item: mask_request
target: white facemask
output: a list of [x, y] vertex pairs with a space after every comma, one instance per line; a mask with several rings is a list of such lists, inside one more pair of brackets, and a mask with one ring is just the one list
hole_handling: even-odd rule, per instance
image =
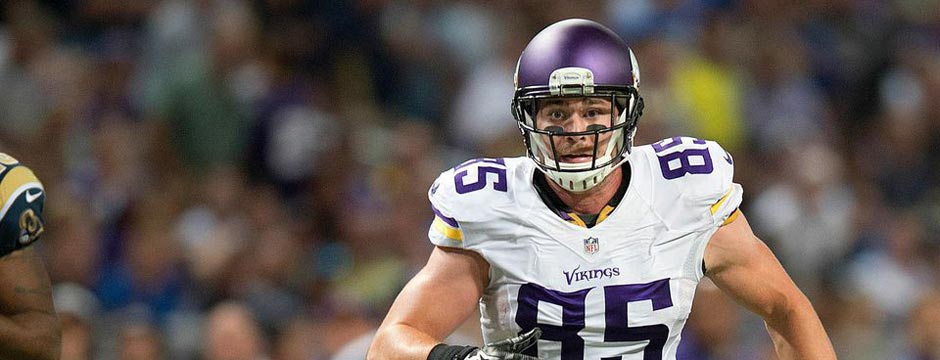
[[[634, 132], [627, 133], [627, 149], [623, 156], [620, 160], [598, 168], [592, 168], [592, 162], [571, 163], [554, 161], [551, 146], [544, 141], [545, 137], [533, 133], [530, 145], [532, 153], [544, 162], [544, 166], [539, 166], [540, 170], [556, 183], [566, 190], [574, 192], [584, 192], [601, 183], [606, 177], [627, 160], [632, 144]], [[606, 149], [598, 149], [598, 156], [594, 163], [603, 164], [611, 161], [619, 154], [620, 146], [622, 146], [625, 129], [614, 130], [607, 144]], [[617, 123], [622, 123], [625, 119], [627, 113], [625, 110], [620, 116]], [[555, 169], [566, 170], [561, 171]]]

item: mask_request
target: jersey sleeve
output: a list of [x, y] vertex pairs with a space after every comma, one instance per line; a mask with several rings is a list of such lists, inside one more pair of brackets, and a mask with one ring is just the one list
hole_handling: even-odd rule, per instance
[[730, 153], [723, 149], [716, 141], [706, 141], [707, 154], [710, 158], [712, 165], [713, 173], [701, 179], [688, 182], [685, 200], [688, 207], [701, 214], [707, 220], [702, 223], [707, 228], [717, 227], [722, 225], [733, 215], [740, 205], [743, 199], [743, 190], [741, 186], [734, 182], [734, 161]]
[[43, 187], [32, 171], [8, 155], [0, 153], [0, 256], [5, 256], [15, 251], [28, 246], [39, 239], [44, 230], [44, 222], [42, 216], [45, 197], [45, 192]]
[[736, 215], [742, 200], [743, 188], [734, 182], [734, 158], [716, 142], [686, 137], [677, 137], [663, 140], [648, 146], [643, 146], [640, 152], [647, 161], [643, 164], [645, 169], [649, 169], [651, 179], [647, 195], [653, 209], [665, 225], [669, 241], [689, 241], [689, 250], [684, 260], [685, 273], [698, 279], [704, 276], [703, 262], [705, 249], [712, 235]]
[[463, 233], [459, 223], [454, 215], [454, 197], [456, 194], [453, 182], [453, 169], [442, 173], [433, 183], [428, 192], [431, 208], [434, 214], [433, 220], [428, 233], [428, 237], [433, 244], [439, 246], [465, 248]]
[[689, 194], [686, 200], [691, 209], [695, 209], [705, 219], [702, 223], [702, 229], [705, 233], [701, 240], [695, 243], [687, 263], [687, 268], [698, 280], [705, 276], [704, 256], [707, 245], [711, 237], [718, 228], [734, 220], [738, 213], [738, 209], [743, 199], [743, 190], [741, 186], [733, 181], [734, 169], [734, 158], [715, 141], [707, 141], [707, 148], [712, 161], [714, 170], [713, 175], [699, 183], [689, 184]]
[[504, 158], [479, 158], [466, 161], [442, 173], [435, 181], [429, 190], [428, 194], [434, 216], [429, 232], [429, 239], [436, 245], [482, 251], [483, 244], [498, 238], [504, 238], [507, 224], [506, 214], [512, 212], [513, 202], [509, 184], [516, 162], [509, 162]]
[[743, 192], [741, 186], [733, 182], [734, 170], [734, 161], [730, 154], [716, 142], [689, 138], [672, 138], [655, 143], [651, 148], [650, 164], [654, 179], [652, 189], [652, 200], [657, 211], [669, 229], [680, 231], [702, 231], [718, 227], [734, 214], [741, 203]]

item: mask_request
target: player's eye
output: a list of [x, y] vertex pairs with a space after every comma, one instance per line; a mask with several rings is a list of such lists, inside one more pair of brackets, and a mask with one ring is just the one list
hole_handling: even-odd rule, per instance
[[549, 115], [550, 119], [555, 120], [562, 120], [566, 118], [567, 117], [565, 113], [563, 111], [559, 110], [553, 110], [555, 111], [551, 111]]
[[593, 118], [599, 116], [600, 114], [600, 112], [598, 110], [594, 109], [590, 109], [585, 112], [585, 117], [589, 118]]

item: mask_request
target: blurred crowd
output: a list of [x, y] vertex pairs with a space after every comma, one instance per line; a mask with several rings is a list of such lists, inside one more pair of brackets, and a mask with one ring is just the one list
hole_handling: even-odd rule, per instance
[[[525, 151], [509, 110], [515, 61], [528, 40], [542, 28], [559, 19], [584, 16], [612, 27], [633, 47], [642, 71], [640, 91], [647, 104], [638, 132], [638, 145], [681, 134], [717, 140], [736, 157], [736, 179], [745, 189], [744, 211], [757, 234], [767, 242], [816, 307], [842, 359], [940, 359], [940, 100], [940, 0], [632, 0], [626, 1], [340, 0], [5, 0], [0, 3], [0, 148], [34, 169], [48, 191], [46, 235], [39, 244], [55, 286], [55, 300], [63, 325], [63, 359], [361, 360], [373, 332], [400, 288], [424, 263], [432, 248], [426, 237], [432, 215], [425, 192], [438, 173], [472, 156], [519, 156]], [[706, 282], [702, 284], [681, 345], [680, 359], [769, 359], [773, 348], [759, 321]], [[454, 342], [480, 343], [479, 324], [472, 319], [454, 335]]]

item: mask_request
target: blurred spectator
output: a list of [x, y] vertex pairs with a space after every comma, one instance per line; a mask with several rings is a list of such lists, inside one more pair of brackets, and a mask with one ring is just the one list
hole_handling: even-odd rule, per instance
[[[519, 140], [515, 121], [508, 110], [510, 102], [506, 100], [512, 98], [514, 90], [512, 83], [506, 80], [513, 77], [516, 59], [507, 55], [503, 57], [491, 58], [477, 64], [471, 68], [466, 78], [466, 82], [461, 85], [455, 96], [452, 118], [454, 122], [451, 126], [455, 142], [461, 146], [479, 153], [485, 152], [503, 137], [512, 135], [514, 140]], [[508, 51], [503, 53], [512, 54]]]
[[209, 313], [206, 320], [205, 330], [203, 360], [258, 360], [267, 359], [266, 350], [266, 341], [251, 312], [242, 304], [231, 302], [217, 304]]
[[254, 120], [247, 156], [248, 167], [246, 171], [259, 181], [277, 185], [284, 196], [292, 199], [296, 197], [314, 180], [320, 176], [328, 160], [327, 154], [341, 144], [342, 136], [340, 124], [331, 114], [311, 104], [313, 98], [312, 91], [296, 74], [283, 74], [265, 98], [261, 99], [258, 108], [258, 117]]
[[53, 288], [53, 300], [62, 328], [62, 351], [61, 358], [67, 360], [90, 360], [95, 358], [95, 327], [99, 314], [99, 304], [97, 299], [91, 291], [78, 284], [72, 283], [60, 283]]
[[300, 276], [304, 258], [303, 243], [289, 223], [284, 223], [277, 227], [263, 229], [257, 233], [256, 240], [247, 246], [240, 262], [234, 265], [239, 268], [240, 276], [232, 280], [231, 295], [241, 300], [252, 310], [259, 325], [268, 330], [286, 326], [302, 309], [303, 300], [296, 294], [296, 286], [303, 280]]
[[118, 360], [154, 360], [167, 359], [164, 355], [162, 340], [159, 330], [146, 323], [131, 323], [122, 328], [119, 335], [118, 350]]
[[450, 93], [447, 68], [441, 58], [442, 43], [433, 41], [437, 30], [431, 26], [437, 23], [434, 2], [419, 2], [389, 1], [384, 8], [378, 20], [380, 33], [385, 47], [392, 57], [396, 71], [393, 75], [395, 82], [395, 91], [389, 94], [389, 101], [394, 109], [405, 116], [438, 123], [443, 117], [445, 100]]
[[47, 143], [53, 131], [77, 117], [85, 104], [88, 92], [83, 86], [85, 71], [85, 62], [81, 54], [57, 42], [60, 29], [60, 24], [48, 8], [35, 1], [10, 1], [0, 5], [8, 18], [7, 53], [0, 56], [6, 58], [0, 61], [0, 83], [4, 83], [4, 91], [0, 92], [0, 145], [14, 150], [23, 161], [53, 165], [52, 160], [56, 160], [55, 153], [32, 159], [40, 154], [27, 150], [42, 146], [61, 146], [61, 139], [55, 138], [59, 142]]
[[51, 56], [56, 49], [55, 36], [55, 22], [47, 12], [34, 2], [7, 2], [3, 4], [8, 19], [5, 59], [0, 74], [5, 90], [0, 98], [0, 122], [3, 136], [0, 140], [9, 147], [24, 146], [22, 143], [32, 138], [50, 115], [52, 104], [47, 103], [50, 99], [44, 96], [36, 74], [35, 64], [39, 62], [42, 57]]
[[518, 54], [525, 45], [523, 36], [518, 34], [522, 29], [520, 24], [510, 23], [513, 29], [496, 29], [492, 37], [485, 38], [492, 43], [493, 50], [499, 50], [495, 56], [488, 56], [469, 64], [467, 71], [453, 98], [453, 105], [450, 110], [449, 134], [455, 144], [464, 149], [488, 156], [497, 156], [508, 153], [520, 153], [525, 150], [520, 147], [519, 134], [515, 120], [508, 108], [514, 92], [513, 78]]
[[49, 257], [45, 264], [49, 270], [51, 279], [55, 283], [74, 283], [91, 288], [97, 279], [99, 273], [104, 250], [101, 243], [101, 234], [98, 222], [92, 217], [87, 216], [90, 212], [86, 204], [73, 197], [67, 197], [69, 191], [62, 191], [62, 187], [52, 188], [47, 187], [48, 191], [54, 191], [69, 200], [51, 204], [50, 211], [50, 222], [56, 224], [57, 229], [46, 234], [44, 250]]
[[640, 39], [651, 36], [660, 36], [680, 41], [686, 43], [691, 43], [699, 32], [708, 1], [671, 0], [667, 1], [640, 0], [631, 2], [617, 1], [607, 1], [606, 5], [609, 22], [626, 39]]
[[179, 243], [173, 233], [165, 231], [170, 228], [172, 217], [175, 213], [174, 204], [154, 194], [135, 206], [133, 224], [120, 246], [120, 251], [113, 262], [107, 263], [102, 269], [95, 288], [105, 310], [120, 310], [134, 304], [143, 304], [158, 323], [164, 321], [169, 314], [180, 306], [185, 284], [185, 274], [179, 266], [182, 262]]
[[805, 60], [804, 49], [795, 30], [791, 28], [771, 27], [758, 32], [754, 41], [757, 53], [751, 61], [752, 81], [743, 99], [750, 138], [754, 148], [766, 153], [778, 153], [790, 148], [801, 148], [799, 142], [809, 138], [823, 137], [830, 138], [833, 134], [829, 133], [830, 122], [822, 95], [810, 78]]
[[929, 129], [931, 125], [928, 119], [926, 85], [922, 64], [918, 63], [917, 49], [907, 49], [898, 56], [900, 63], [885, 74], [879, 85], [879, 99], [884, 111], [879, 114], [877, 124], [869, 128], [865, 136], [874, 136], [872, 142], [865, 146], [869, 155], [860, 156], [857, 160], [864, 174], [871, 177], [880, 187], [889, 205], [906, 207], [914, 205], [927, 191], [931, 185], [937, 186], [937, 181], [930, 180], [932, 176], [937, 174], [929, 157], [937, 151], [931, 149], [931, 142], [937, 137]]
[[94, 218], [102, 224], [106, 233], [111, 236], [120, 231], [122, 217], [126, 216], [138, 201], [147, 194], [151, 180], [144, 161], [144, 149], [135, 136], [141, 127], [121, 117], [105, 117], [100, 120], [91, 138], [90, 158], [77, 162], [75, 168], [70, 174], [74, 184], [72, 188], [77, 198], [89, 202]]
[[683, 338], [678, 350], [677, 359], [686, 360], [697, 360], [743, 358], [757, 358], [755, 354], [748, 354], [745, 350], [745, 345], [738, 333], [743, 325], [739, 308], [710, 280], [704, 278], [696, 290], [695, 301], [686, 326], [683, 332]]
[[204, 176], [205, 171], [219, 165], [234, 165], [243, 152], [246, 141], [245, 134], [248, 128], [252, 104], [264, 92], [266, 76], [258, 62], [256, 50], [258, 26], [249, 9], [243, 5], [234, 2], [217, 8], [209, 20], [207, 53], [189, 54], [164, 73], [154, 74], [159, 80], [155, 93], [148, 106], [161, 131], [158, 141], [165, 139], [176, 148], [179, 159], [189, 172]]
[[198, 201], [180, 214], [176, 219], [174, 235], [179, 237], [191, 280], [197, 285], [196, 289], [205, 301], [212, 301], [225, 296], [225, 271], [230, 270], [236, 256], [248, 247], [249, 226], [247, 216], [240, 211], [245, 204], [243, 196], [249, 192], [242, 175], [235, 168], [218, 168], [205, 178]]
[[[870, 299], [880, 313], [889, 316], [891, 321], [896, 321], [910, 312], [916, 301], [930, 285], [930, 275], [937, 272], [930, 269], [926, 258], [924, 226], [918, 216], [911, 212], [902, 212], [895, 215], [887, 226], [883, 247], [874, 248], [862, 253], [849, 264], [846, 282], [862, 295]], [[878, 281], [872, 281], [870, 274], [878, 274]]]
[[705, 20], [698, 41], [698, 48], [688, 53], [677, 63], [673, 73], [672, 86], [676, 94], [677, 105], [682, 109], [686, 121], [683, 125], [686, 134], [695, 134], [702, 138], [717, 141], [730, 152], [735, 152], [745, 146], [747, 139], [745, 135], [747, 130], [743, 115], [743, 105], [744, 85], [736, 64], [732, 61], [733, 45], [739, 43], [729, 16], [724, 14], [714, 14]]
[[829, 319], [832, 321], [827, 324], [827, 331], [840, 358], [851, 359], [872, 360], [889, 358], [896, 353], [897, 349], [892, 348], [891, 343], [896, 340], [896, 336], [885, 329], [885, 315], [878, 310], [867, 297], [851, 290], [843, 290], [836, 300], [835, 315]]
[[780, 178], [754, 197], [752, 205], [755, 231], [773, 244], [779, 258], [786, 266], [792, 278], [804, 287], [804, 291], [810, 296], [818, 290], [820, 275], [834, 259], [838, 259], [852, 250], [850, 226], [855, 210], [855, 195], [845, 179], [839, 156], [826, 142], [805, 142], [798, 146], [791, 147], [785, 160], [784, 171], [792, 176]]
[[899, 358], [909, 360], [922, 359], [940, 359], [940, 330], [936, 325], [936, 319], [940, 319], [940, 290], [934, 288], [926, 293], [918, 299], [908, 317], [907, 328], [909, 347], [904, 355]]
[[291, 323], [283, 328], [278, 335], [274, 344], [272, 354], [272, 358], [278, 360], [307, 360], [323, 357], [321, 340], [322, 335], [314, 322], [304, 317], [300, 317], [294, 319]]

